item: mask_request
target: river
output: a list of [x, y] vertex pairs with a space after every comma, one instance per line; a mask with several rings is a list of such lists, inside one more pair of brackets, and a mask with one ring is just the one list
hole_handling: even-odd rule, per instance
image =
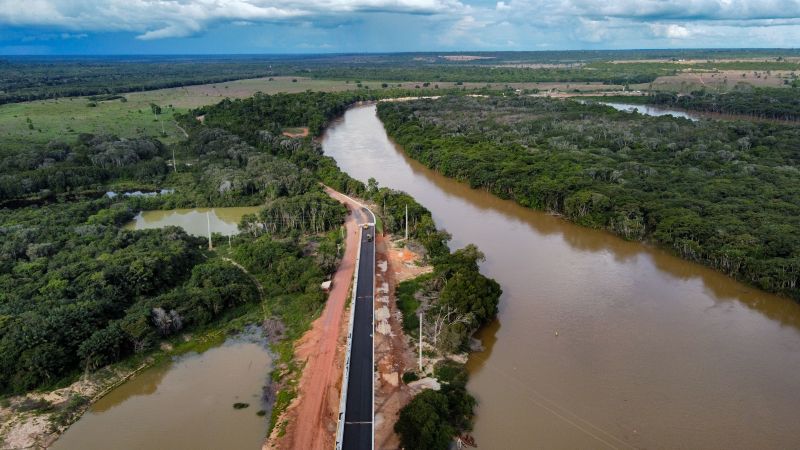
[[653, 116], [659, 116], [670, 115], [681, 118], [685, 118], [696, 122], [702, 116], [699, 114], [692, 113], [685, 111], [643, 104], [633, 104], [613, 102], [596, 102], [608, 106], [620, 111], [633, 112], [637, 112], [641, 114]]
[[323, 149], [350, 175], [363, 181], [373, 176], [382, 185], [406, 191], [431, 210], [438, 225], [453, 234], [452, 248], [475, 242], [487, 256], [481, 270], [499, 282], [504, 290], [497, 320], [478, 334], [486, 349], [472, 355], [467, 365], [472, 377], [468, 388], [479, 400], [474, 433], [479, 447], [488, 449], [635, 448], [797, 448], [800, 438], [797, 416], [800, 399], [800, 306], [791, 301], [753, 289], [714, 271], [637, 242], [626, 242], [608, 233], [577, 226], [559, 218], [525, 208], [441, 176], [410, 159], [390, 142], [371, 105], [355, 106], [329, 128], [323, 139]]
[[[262, 391], [270, 372], [270, 357], [258, 330], [250, 330], [249, 334], [229, 338], [222, 344], [200, 353], [195, 352], [178, 357], [173, 361], [150, 367], [93, 404], [86, 413], [61, 436], [51, 448], [55, 450], [96, 450], [183, 449], [257, 449], [261, 447], [268, 425], [268, 415], [258, 416], [257, 412], [266, 407], [262, 400]], [[249, 407], [241, 409], [232, 408], [235, 402], [248, 403]]]

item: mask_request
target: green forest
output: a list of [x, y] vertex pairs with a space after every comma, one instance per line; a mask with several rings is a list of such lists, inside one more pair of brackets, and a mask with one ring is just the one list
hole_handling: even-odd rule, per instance
[[[122, 138], [117, 136], [82, 134], [72, 142], [56, 141], [6, 154], [0, 161], [0, 367], [0, 394], [7, 395], [62, 386], [80, 375], [156, 349], [162, 340], [179, 339], [184, 332], [218, 326], [230, 319], [258, 311], [283, 322], [288, 340], [278, 348], [281, 360], [291, 364], [273, 378], [280, 379], [300, 369], [291, 362], [291, 342], [305, 331], [326, 300], [318, 285], [337, 267], [341, 241], [339, 230], [347, 210], [322, 192], [320, 181], [341, 191], [384, 205], [380, 212], [385, 231], [395, 232], [403, 228], [407, 206], [411, 236], [425, 247], [427, 260], [437, 269], [432, 288], [441, 294], [433, 308], [450, 308], [470, 318], [450, 328], [442, 340], [452, 349], [464, 349], [472, 332], [495, 317], [501, 290], [497, 283], [479, 273], [480, 252], [473, 246], [450, 253], [447, 233], [436, 228], [429, 211], [405, 193], [352, 179], [327, 158], [314, 138], [295, 139], [280, 135], [286, 127], [310, 126], [313, 138], [352, 103], [398, 94], [389, 89], [378, 93], [357, 92], [324, 94], [260, 95], [245, 100], [227, 101], [177, 117], [189, 138], [168, 146], [151, 137]], [[191, 236], [178, 227], [134, 231], [122, 227], [143, 209], [261, 205], [260, 212], [242, 217], [239, 234], [218, 250], [208, 250], [206, 239]], [[443, 429], [453, 433], [469, 428], [475, 402], [466, 390], [463, 373], [447, 392], [449, 401], [461, 405], [458, 421]], [[137, 190], [155, 192], [166, 189], [156, 196], [106, 196], [107, 191], [122, 192]], [[247, 272], [225, 259], [237, 261]]]
[[[37, 56], [0, 58], [0, 104], [80, 96], [96, 96], [108, 100], [121, 93], [221, 82], [251, 78], [279, 76], [307, 76], [324, 79], [435, 82], [439, 81], [503, 83], [514, 82], [599, 82], [609, 84], [647, 83], [659, 76], [668, 75], [687, 69], [706, 71], [729, 70], [799, 70], [800, 65], [785, 58], [798, 55], [797, 49], [671, 49], [665, 50], [543, 51], [527, 52], [469, 52], [480, 59], [460, 61], [450, 58], [464, 53], [441, 52], [433, 53], [281, 55], [159, 56], [55, 57]], [[683, 60], [697, 60], [690, 64]]]
[[[281, 127], [319, 124], [316, 133], [355, 102], [368, 99], [365, 94], [349, 93], [309, 93], [293, 95], [257, 95], [250, 99], [222, 102], [217, 105], [194, 111], [192, 116], [203, 115], [206, 126], [218, 126], [244, 137], [252, 144], [274, 155], [286, 158], [315, 174], [315, 178], [342, 192], [360, 197], [382, 206], [377, 211], [387, 232], [397, 233], [403, 228], [407, 206], [410, 236], [424, 246], [426, 259], [434, 268], [434, 273], [424, 288], [433, 299], [427, 306], [427, 314], [454, 314], [464, 319], [445, 326], [436, 345], [446, 352], [467, 350], [470, 336], [479, 328], [495, 318], [502, 290], [496, 281], [481, 275], [478, 264], [483, 258], [482, 253], [473, 245], [451, 252], [447, 244], [451, 235], [437, 229], [429, 211], [405, 193], [379, 186], [372, 178], [366, 185], [341, 172], [331, 158], [323, 155], [319, 144], [309, 140], [297, 145], [276, 145], [275, 131]], [[470, 429], [476, 400], [466, 391], [466, 371], [460, 366], [450, 371], [449, 377], [441, 378], [445, 385], [442, 393], [420, 396], [401, 411], [401, 417], [416, 417], [420, 408], [434, 410], [422, 420], [402, 421], [397, 430], [406, 448], [444, 448], [455, 434]], [[257, 216], [244, 217], [241, 227], [254, 235], [267, 232], [281, 220], [267, 207]], [[192, 126], [194, 119], [186, 118], [187, 126]], [[266, 130], [257, 128], [259, 123], [268, 125]], [[415, 311], [411, 309], [406, 314], [413, 319]], [[417, 439], [422, 433], [425, 437]]]
[[[434, 353], [445, 355], [469, 351], [473, 333], [496, 319], [502, 287], [479, 271], [484, 254], [473, 245], [451, 250], [449, 233], [437, 228], [430, 211], [406, 193], [349, 177], [322, 150], [319, 140], [327, 126], [358, 102], [409, 96], [443, 96], [400, 103], [378, 103], [378, 113], [388, 133], [413, 158], [443, 174], [531, 208], [548, 211], [585, 226], [611, 231], [626, 239], [650, 242], [762, 289], [800, 300], [800, 128], [791, 123], [800, 119], [797, 76], [797, 50], [665, 50], [354, 54], [250, 56], [4, 57], [0, 60], [0, 104], [83, 96], [73, 108], [59, 99], [29, 113], [17, 113], [18, 105], [7, 105], [9, 121], [28, 133], [16, 140], [0, 135], [0, 401], [15, 395], [61, 387], [103, 368], [154, 360], [164, 343], [183, 343], [191, 335], [226, 331], [240, 323], [276, 322], [283, 340], [272, 342], [277, 358], [272, 379], [281, 388], [269, 426], [292, 399], [302, 364], [293, 360], [293, 345], [323, 308], [326, 298], [319, 285], [334, 273], [342, 253], [341, 227], [348, 210], [325, 194], [324, 185], [375, 204], [383, 231], [397, 234], [406, 228], [432, 272], [397, 286], [405, 333], [414, 338], [421, 313], [444, 326], [424, 330]], [[358, 89], [344, 92], [256, 95], [189, 110], [201, 102], [175, 109], [167, 100], [133, 112], [145, 119], [123, 124], [131, 132], [113, 136], [107, 128], [82, 128], [62, 138], [34, 113], [59, 103], [64, 122], [85, 111], [100, 111], [106, 100], [131, 105], [122, 93], [252, 78], [279, 76], [336, 80]], [[546, 82], [646, 86], [660, 77], [691, 73], [719, 73], [724, 70], [785, 72], [770, 79], [773, 88], [745, 85], [679, 92], [649, 92], [625, 98], [632, 102], [754, 118], [762, 121], [692, 120], [622, 112], [598, 103], [530, 97], [540, 87], [518, 90], [504, 84], [462, 86], [466, 83]], [[432, 369], [443, 388], [420, 393], [400, 412], [394, 429], [406, 449], [448, 448], [454, 436], [470, 431], [477, 401], [468, 391], [466, 368], [445, 358]], [[228, 240], [215, 233], [212, 244], [177, 227], [133, 231], [125, 226], [142, 210], [257, 205], [258, 212], [241, 217], [238, 234]], [[290, 138], [282, 132], [308, 126], [309, 137]], [[133, 125], [151, 118], [161, 133]], [[574, 95], [579, 84], [556, 88]], [[181, 132], [168, 137], [164, 125]], [[46, 119], [61, 122], [61, 111]], [[404, 382], [421, 374], [406, 372]], [[148, 195], [123, 196], [137, 190]]]
[[227, 81], [248, 78], [264, 77], [270, 74], [268, 58], [221, 57], [213, 58], [165, 57], [128, 57], [38, 58], [29, 57], [0, 60], [0, 104], [65, 97], [105, 95]]
[[379, 104], [378, 111], [390, 135], [405, 148], [409, 155], [439, 172], [528, 207], [556, 212], [582, 225], [609, 230], [627, 239], [652, 241], [689, 260], [700, 262], [765, 290], [800, 299], [800, 202], [798, 128], [782, 124], [738, 121], [694, 121], [668, 116], [654, 117], [618, 111], [602, 105], [537, 98], [487, 98], [447, 97], [437, 100]]
[[[261, 298], [255, 284], [244, 272], [205, 249], [206, 240], [193, 237], [178, 228], [132, 231], [120, 227], [142, 209], [164, 209], [182, 206], [264, 205], [265, 213], [289, 218], [271, 225], [267, 233], [243, 233], [233, 240], [232, 255], [264, 282], [267, 310], [292, 316], [287, 325], [290, 333], [298, 336], [325, 300], [317, 286], [333, 268], [338, 233], [327, 233], [340, 227], [346, 213], [343, 206], [324, 195], [307, 170], [249, 145], [223, 130], [200, 127], [193, 129], [190, 138], [170, 150], [153, 138], [122, 139], [112, 136], [81, 135], [77, 142], [57, 142], [5, 157], [2, 161], [0, 235], [0, 392], [6, 394], [59, 385], [82, 373], [148, 350], [175, 333], [208, 324], [234, 309], [240, 314], [259, 305]], [[175, 192], [149, 197], [104, 196], [107, 189], [155, 189], [167, 186]], [[179, 155], [177, 171], [170, 167], [172, 149]], [[316, 241], [316, 252], [307, 252], [311, 241]], [[256, 256], [250, 247], [265, 251]]]
[[298, 69], [296, 73], [323, 79], [351, 79], [441, 82], [487, 82], [499, 83], [522, 82], [600, 82], [606, 84], [620, 84], [649, 83], [659, 76], [675, 74], [679, 68], [669, 65], [663, 66], [628, 64], [596, 64], [576, 68], [554, 67], [530, 68], [510, 67], [460, 66], [451, 65], [445, 66], [426, 66], [346, 67], [339, 66], [318, 68]]
[[[258, 95], [244, 100], [228, 101], [193, 111], [192, 116], [203, 115], [205, 126], [218, 126], [243, 137], [250, 143], [277, 157], [287, 158], [298, 166], [313, 173], [315, 178], [342, 192], [362, 198], [383, 206], [375, 211], [381, 218], [386, 232], [397, 233], [403, 228], [407, 206], [410, 235], [425, 247], [427, 260], [435, 267], [433, 285], [441, 294], [437, 307], [453, 307], [473, 318], [468, 326], [454, 327], [449, 350], [463, 348], [473, 331], [494, 318], [501, 290], [495, 281], [485, 277], [479, 272], [478, 263], [484, 256], [472, 245], [451, 253], [447, 243], [451, 237], [446, 232], [437, 229], [429, 211], [405, 193], [380, 186], [372, 179], [365, 185], [340, 171], [332, 158], [323, 155], [320, 145], [312, 140], [301, 141], [278, 138], [269, 128], [277, 129], [309, 123], [318, 123], [317, 135], [330, 120], [339, 116], [351, 104], [376, 96], [387, 96], [392, 94], [336, 93], [309, 93], [274, 95]], [[241, 227], [254, 235], [266, 232], [277, 226], [295, 229], [293, 222], [279, 219], [284, 212], [293, 210], [291, 197], [274, 202], [279, 208], [267, 207], [257, 216], [244, 217]], [[323, 208], [317, 208], [318, 213], [312, 221], [324, 221], [327, 214]], [[257, 123], [267, 124], [268, 130], [258, 130]], [[188, 127], [194, 120], [185, 118]]]
[[787, 121], [795, 121], [800, 120], [800, 92], [795, 88], [791, 89], [771, 88], [757, 88], [753, 89], [736, 89], [726, 93], [719, 93], [703, 91], [692, 92], [688, 95], [680, 95], [669, 93], [657, 93], [647, 97], [648, 103], [667, 106], [713, 113], [742, 115], [762, 119], [769, 119]]

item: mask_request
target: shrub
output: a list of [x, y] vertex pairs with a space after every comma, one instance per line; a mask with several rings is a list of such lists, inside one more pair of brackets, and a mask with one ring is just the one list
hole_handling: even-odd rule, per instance
[[411, 382], [415, 381], [419, 379], [418, 375], [414, 372], [412, 371], [408, 371], [403, 374], [402, 379], [403, 383], [407, 384]]

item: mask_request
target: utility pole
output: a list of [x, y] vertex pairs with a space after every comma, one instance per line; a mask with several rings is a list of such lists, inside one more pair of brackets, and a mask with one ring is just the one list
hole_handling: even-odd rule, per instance
[[213, 250], [213, 249], [210, 224], [210, 214], [207, 210], [206, 216], [207, 214], [208, 238], [208, 246], [209, 250]]
[[422, 353], [423, 345], [423, 339], [422, 326], [424, 318], [424, 312], [420, 311], [420, 315], [419, 342], [419, 370], [421, 375], [423, 371]]
[[407, 242], [408, 238], [408, 207], [406, 204], [405, 211], [405, 239]]
[[177, 165], [176, 161], [174, 145], [172, 147], [173, 160], [173, 164], [174, 172], [177, 173]]

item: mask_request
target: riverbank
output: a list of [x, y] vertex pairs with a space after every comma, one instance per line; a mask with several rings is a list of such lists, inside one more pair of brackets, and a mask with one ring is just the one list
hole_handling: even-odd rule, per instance
[[[495, 99], [483, 102], [449, 96], [436, 102], [378, 105], [378, 113], [389, 135], [404, 148], [408, 155], [442, 174], [533, 209], [561, 214], [567, 219], [584, 226], [610, 231], [625, 239], [653, 243], [685, 259], [706, 265], [760, 289], [800, 300], [799, 273], [793, 259], [800, 247], [793, 237], [800, 226], [799, 206], [793, 175], [797, 170], [791, 157], [798, 130], [794, 127], [739, 122], [735, 125], [713, 120], [690, 121], [668, 117], [656, 118], [610, 111], [601, 106], [542, 99]], [[494, 138], [485, 138], [485, 126], [499, 134]], [[740, 129], [748, 129], [749, 136], [742, 139]], [[650, 110], [650, 116], [669, 112]], [[527, 125], [509, 128], [509, 122]], [[616, 109], [627, 110], [620, 105], [608, 104]], [[474, 125], [479, 117], [485, 125]]]
[[[628, 109], [636, 107], [641, 107], [652, 108], [652, 110], [674, 115], [677, 117], [690, 117], [694, 120], [703, 119], [731, 121], [744, 121], [762, 123], [770, 123], [788, 125], [796, 125], [799, 121], [768, 118], [742, 114], [705, 111], [701, 109], [694, 109], [682, 108], [674, 105], [662, 104], [653, 102], [651, 96], [639, 94], [625, 95], [614, 94], [606, 96], [590, 95], [565, 95], [560, 97], [565, 98], [580, 98], [580, 101], [590, 101], [603, 104], [608, 104], [616, 109], [620, 109], [612, 104], [623, 104]], [[654, 115], [644, 111], [639, 111], [640, 113], [648, 115]], [[669, 112], [674, 110], [674, 114]]]
[[48, 447], [98, 399], [154, 363], [147, 361], [135, 368], [105, 368], [66, 387], [48, 392], [36, 392], [9, 398], [0, 408], [0, 417], [3, 421], [0, 425], [0, 447], [6, 449], [15, 449]]
[[800, 305], [734, 281], [718, 271], [681, 259], [666, 251], [583, 226], [520, 205], [446, 177], [413, 160], [388, 139], [373, 106], [353, 107], [327, 131], [322, 141], [324, 150], [344, 171], [364, 183], [372, 176], [382, 185], [407, 192], [430, 211], [437, 225], [451, 233], [453, 248], [475, 242], [487, 256], [481, 270], [504, 288], [497, 319], [476, 333], [485, 350], [471, 354], [466, 366], [470, 376], [467, 388], [478, 399], [473, 434], [480, 448], [533, 448], [680, 447], [689, 442], [707, 448], [791, 448], [800, 436], [791, 418], [798, 402], [800, 361]]
[[95, 403], [123, 384], [150, 368], [191, 352], [201, 353], [224, 342], [228, 336], [241, 332], [249, 324], [258, 322], [258, 307], [238, 311], [239, 315], [228, 320], [221, 319], [214, 327], [185, 334], [162, 342], [156, 350], [144, 355], [138, 355], [121, 362], [84, 375], [78, 380], [64, 387], [48, 391], [38, 391], [8, 398], [0, 406], [0, 448], [20, 449], [49, 447]]

